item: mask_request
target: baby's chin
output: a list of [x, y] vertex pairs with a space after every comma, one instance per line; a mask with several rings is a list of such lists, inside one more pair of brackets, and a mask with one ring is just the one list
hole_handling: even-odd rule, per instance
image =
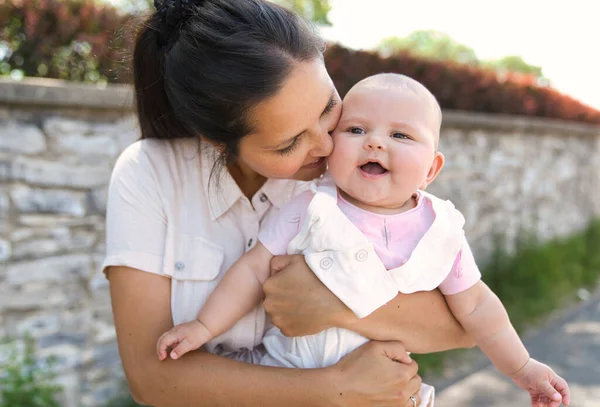
[[382, 214], [394, 214], [403, 212], [414, 207], [416, 202], [411, 196], [404, 200], [398, 200], [397, 195], [369, 193], [369, 191], [362, 191], [358, 192], [354, 191], [347, 192], [340, 189], [341, 195], [350, 203], [362, 209], [372, 212]]

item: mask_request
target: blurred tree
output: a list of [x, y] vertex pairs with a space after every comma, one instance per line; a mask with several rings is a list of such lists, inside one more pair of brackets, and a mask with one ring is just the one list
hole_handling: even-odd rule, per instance
[[[332, 25], [328, 19], [328, 14], [331, 9], [330, 0], [269, 0], [288, 8], [289, 8], [297, 12], [304, 17], [320, 25]], [[127, 12], [145, 11], [154, 7], [154, 0], [115, 0], [114, 3]]]
[[324, 25], [331, 25], [331, 23], [328, 19], [328, 14], [331, 9], [330, 0], [270, 0], [283, 6], [291, 9], [297, 12], [301, 15], [317, 24]]
[[514, 74], [522, 74], [521, 78], [530, 78], [539, 85], [547, 85], [549, 81], [542, 75], [542, 68], [525, 62], [522, 57], [514, 55], [492, 60], [479, 60], [473, 49], [456, 41], [444, 33], [432, 30], [418, 30], [403, 38], [393, 37], [383, 39], [378, 48], [379, 52], [384, 56], [388, 56], [399, 53], [407, 52], [416, 56], [423, 57], [437, 61], [451, 61], [490, 68], [501, 75]]
[[514, 72], [528, 75], [532, 75], [537, 78], [543, 78], [542, 68], [538, 66], [528, 64], [522, 57], [514, 55], [494, 60], [489, 60], [483, 61], [483, 65], [494, 69], [499, 72]]
[[408, 52], [412, 54], [434, 60], [443, 61], [452, 60], [460, 63], [471, 64], [478, 64], [478, 59], [474, 51], [469, 47], [454, 40], [448, 35], [444, 33], [432, 30], [420, 30], [414, 32], [403, 38], [394, 37], [383, 39], [378, 48], [381, 53], [386, 56], [401, 52]]

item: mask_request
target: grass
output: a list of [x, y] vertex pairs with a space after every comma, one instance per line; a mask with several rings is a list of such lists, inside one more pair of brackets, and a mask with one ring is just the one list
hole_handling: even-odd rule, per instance
[[[600, 220], [595, 220], [582, 232], [566, 238], [557, 239], [541, 244], [533, 237], [527, 234], [523, 234], [514, 252], [509, 254], [503, 245], [498, 245], [490, 261], [482, 270], [483, 279], [502, 301], [517, 331], [521, 333], [529, 326], [538, 323], [573, 297], [576, 291], [581, 288], [594, 288], [600, 279]], [[421, 374], [439, 373], [449, 356], [455, 355], [461, 351], [450, 351], [425, 355], [413, 355], [419, 364]]]

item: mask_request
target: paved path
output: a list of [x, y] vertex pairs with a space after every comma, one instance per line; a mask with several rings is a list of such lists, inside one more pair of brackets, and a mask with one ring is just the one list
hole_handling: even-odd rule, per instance
[[[568, 381], [572, 392], [572, 407], [600, 407], [600, 295], [596, 294], [593, 298], [584, 303], [576, 309], [544, 328], [532, 337], [524, 342], [533, 357], [549, 365], [560, 375]], [[438, 392], [436, 399], [436, 407], [525, 407], [530, 406], [528, 394], [518, 388], [509, 380], [489, 366], [476, 372]]]

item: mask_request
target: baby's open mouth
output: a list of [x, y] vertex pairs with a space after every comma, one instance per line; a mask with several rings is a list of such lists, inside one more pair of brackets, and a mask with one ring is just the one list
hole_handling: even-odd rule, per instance
[[380, 175], [388, 172], [389, 171], [380, 164], [381, 163], [375, 162], [367, 162], [359, 167], [362, 171], [368, 174], [373, 175]]

